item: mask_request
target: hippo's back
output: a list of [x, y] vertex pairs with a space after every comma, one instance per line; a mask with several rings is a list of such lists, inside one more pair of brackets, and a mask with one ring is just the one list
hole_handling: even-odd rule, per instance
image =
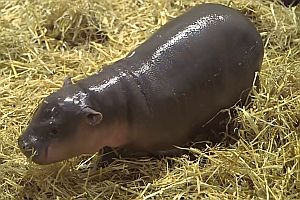
[[[147, 145], [160, 148], [161, 141], [164, 141], [162, 148], [174, 144], [178, 144], [188, 139], [193, 128], [198, 125], [204, 124], [216, 114], [220, 109], [227, 108], [233, 105], [240, 99], [241, 93], [252, 86], [256, 72], [260, 70], [263, 54], [263, 47], [261, 38], [255, 27], [244, 15], [233, 9], [218, 4], [203, 4], [192, 9], [188, 12], [170, 22], [157, 31], [153, 36], [139, 47], [126, 58], [131, 64], [128, 70], [132, 73], [145, 97], [149, 112], [148, 114], [137, 113], [138, 118], [145, 121], [140, 134], [136, 137], [147, 137]], [[142, 138], [137, 138], [138, 142]]]

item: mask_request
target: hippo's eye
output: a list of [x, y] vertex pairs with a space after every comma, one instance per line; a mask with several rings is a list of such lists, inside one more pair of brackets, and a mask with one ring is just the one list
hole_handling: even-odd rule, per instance
[[58, 134], [58, 129], [56, 127], [52, 127], [50, 131], [50, 135], [53, 136], [57, 136]]

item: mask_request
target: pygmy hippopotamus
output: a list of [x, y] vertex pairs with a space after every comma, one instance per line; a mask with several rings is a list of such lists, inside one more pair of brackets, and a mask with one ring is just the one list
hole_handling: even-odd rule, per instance
[[22, 152], [36, 163], [41, 164], [47, 164], [60, 161], [83, 154], [95, 153], [104, 147], [124, 147], [135, 151], [156, 152], [172, 150], [177, 146], [183, 146], [195, 137], [196, 129], [207, 122], [217, 114], [220, 110], [228, 108], [243, 100], [243, 96], [247, 96], [253, 85], [256, 74], [260, 70], [264, 51], [261, 37], [253, 24], [237, 10], [218, 4], [202, 4], [191, 9], [184, 14], [172, 20], [163, 26], [147, 40], [124, 58], [96, 73], [74, 84], [67, 78], [62, 88], [46, 97], [39, 106], [25, 131], [18, 139], [18, 144]]

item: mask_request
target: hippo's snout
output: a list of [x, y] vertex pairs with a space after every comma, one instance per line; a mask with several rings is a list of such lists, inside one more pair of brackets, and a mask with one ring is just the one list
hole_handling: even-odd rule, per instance
[[44, 159], [45, 161], [46, 153], [46, 145], [41, 145], [43, 144], [32, 132], [28, 132], [29, 130], [27, 129], [18, 139], [18, 146], [23, 154], [28, 158], [30, 158], [33, 162], [37, 163], [41, 163]]
[[32, 145], [29, 141], [25, 140], [21, 135], [18, 139], [18, 145], [23, 154], [27, 157], [31, 157], [33, 154], [34, 153], [34, 149], [33, 144]]

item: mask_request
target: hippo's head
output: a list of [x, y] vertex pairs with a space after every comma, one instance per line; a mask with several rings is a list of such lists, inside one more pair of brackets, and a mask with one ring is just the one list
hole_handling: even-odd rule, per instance
[[[89, 107], [89, 95], [81, 89], [77, 84], [65, 84], [71, 81], [67, 81], [61, 89], [45, 98], [39, 106], [27, 128], [19, 138], [18, 143], [20, 149], [26, 156], [32, 158], [32, 161], [39, 164], [47, 164], [67, 159], [85, 153], [95, 153], [100, 149], [99, 144], [95, 143], [96, 131], [95, 127], [101, 126], [102, 114], [98, 111], [96, 111]], [[89, 140], [85, 140], [88, 136]], [[85, 146], [81, 144], [85, 142]]]

